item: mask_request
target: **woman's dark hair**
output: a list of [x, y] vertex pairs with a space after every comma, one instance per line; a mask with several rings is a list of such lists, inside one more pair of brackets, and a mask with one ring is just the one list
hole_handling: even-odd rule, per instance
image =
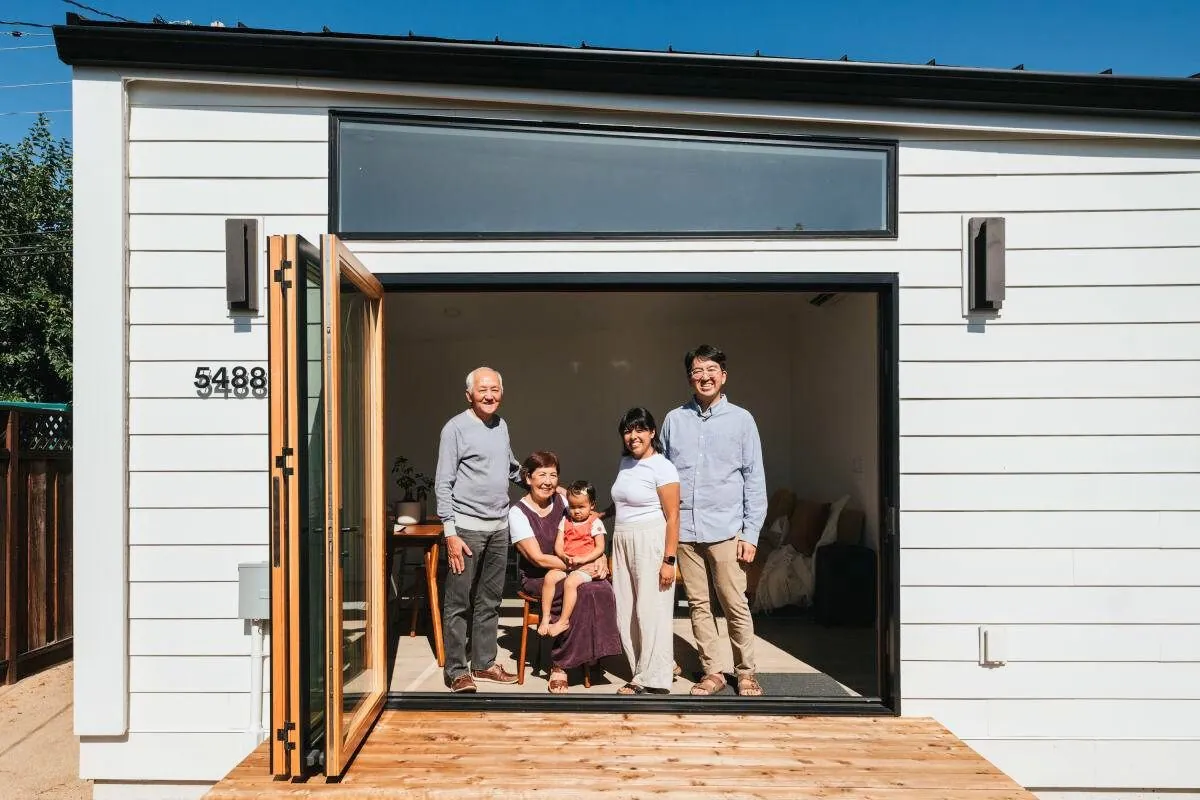
[[590, 482], [586, 480], [576, 480], [569, 485], [566, 489], [568, 496], [586, 495], [593, 505], [596, 501], [596, 491], [594, 485]]
[[[643, 407], [633, 407], [623, 415], [618, 426], [618, 433], [622, 438], [627, 431], [640, 429], [654, 432], [651, 441], [651, 446], [656, 453], [663, 453], [663, 446], [657, 434], [657, 425], [653, 414], [647, 409]], [[622, 441], [622, 456], [631, 456], [631, 454]]]
[[685, 374], [689, 376], [695, 360], [700, 359], [714, 362], [724, 371], [726, 368], [726, 356], [724, 352], [713, 345], [703, 344], [688, 352], [684, 358]]
[[521, 468], [521, 473], [522, 481], [528, 486], [529, 478], [536, 470], [551, 467], [558, 471], [561, 471], [559, 459], [555, 453], [551, 451], [535, 451], [528, 456], [522, 463]]

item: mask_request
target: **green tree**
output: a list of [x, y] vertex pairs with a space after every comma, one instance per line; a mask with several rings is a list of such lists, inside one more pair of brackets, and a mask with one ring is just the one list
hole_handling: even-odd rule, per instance
[[63, 402], [71, 399], [72, 272], [71, 245], [72, 194], [70, 142], [52, 136], [47, 118], [41, 114], [26, 136], [17, 144], [0, 144], [0, 400]]

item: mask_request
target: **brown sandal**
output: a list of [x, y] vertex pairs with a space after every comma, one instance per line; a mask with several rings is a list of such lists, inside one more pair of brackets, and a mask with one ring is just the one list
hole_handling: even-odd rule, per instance
[[567, 692], [569, 686], [566, 672], [560, 668], [552, 668], [548, 682], [548, 691], [553, 694], [563, 694]]
[[702, 680], [695, 684], [690, 691], [690, 695], [705, 696], [715, 694], [723, 690], [727, 685], [723, 676], [718, 673], [713, 673], [703, 677]]
[[764, 691], [752, 673], [738, 676], [737, 688], [738, 694], [742, 696], [762, 696]]

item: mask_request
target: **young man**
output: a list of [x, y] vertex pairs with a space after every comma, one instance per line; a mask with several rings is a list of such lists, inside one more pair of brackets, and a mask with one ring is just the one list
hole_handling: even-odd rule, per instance
[[[497, 413], [504, 393], [500, 373], [482, 366], [466, 376], [466, 399], [470, 407], [447, 422], [441, 432], [434, 488], [438, 515], [443, 524], [449, 567], [443, 594], [443, 622], [445, 645], [444, 677], [452, 692], [476, 692], [476, 682], [515, 683], [518, 677], [496, 663], [499, 609], [503, 592], [509, 537], [507, 518], [509, 507], [509, 483], [519, 479], [520, 466], [512, 454], [507, 424]], [[469, 670], [466, 650], [469, 610], [471, 651]]]
[[727, 380], [725, 353], [710, 345], [701, 345], [684, 357], [685, 372], [694, 396], [687, 403], [667, 413], [660, 435], [667, 456], [679, 472], [681, 487], [680, 541], [678, 551], [679, 570], [688, 598], [691, 623], [704, 674], [690, 692], [696, 696], [718, 693], [726, 686], [723, 654], [717, 654], [719, 634], [709, 595], [710, 574], [727, 621], [739, 695], [760, 697], [762, 690], [755, 678], [753, 623], [746, 594], [746, 568], [754, 559], [760, 530], [766, 516], [767, 498], [760, 439], [754, 418], [748, 411], [730, 402], [721, 391]]

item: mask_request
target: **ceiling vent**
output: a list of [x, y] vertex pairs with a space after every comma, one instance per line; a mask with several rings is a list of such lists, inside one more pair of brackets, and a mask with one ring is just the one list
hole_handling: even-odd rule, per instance
[[831, 292], [822, 292], [816, 294], [809, 299], [809, 303], [816, 307], [830, 306], [834, 305], [841, 300], [842, 294]]

